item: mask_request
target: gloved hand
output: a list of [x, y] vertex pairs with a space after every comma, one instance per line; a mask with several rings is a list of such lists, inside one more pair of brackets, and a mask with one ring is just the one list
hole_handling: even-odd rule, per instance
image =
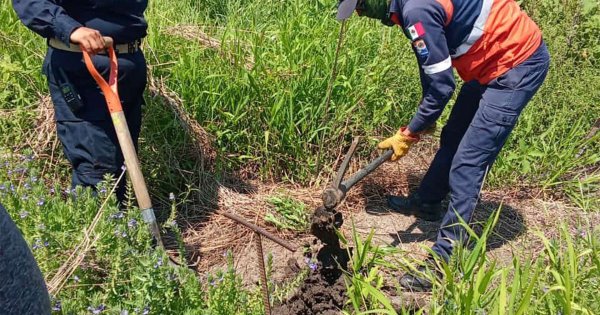
[[408, 136], [403, 133], [406, 127], [402, 127], [395, 135], [391, 137], [386, 139], [378, 144], [378, 149], [387, 149], [392, 148], [394, 152], [390, 160], [395, 161], [407, 154], [412, 144], [418, 141], [419, 139], [418, 137], [414, 137]]

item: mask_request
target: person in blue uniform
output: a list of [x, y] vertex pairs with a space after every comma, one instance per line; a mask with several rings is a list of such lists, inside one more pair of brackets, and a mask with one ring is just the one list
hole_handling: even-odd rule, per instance
[[[378, 148], [395, 150], [391, 160], [396, 160], [406, 154], [422, 133], [434, 126], [455, 91], [454, 68], [464, 81], [448, 120], [441, 133], [440, 146], [417, 192], [407, 197], [388, 196], [388, 205], [393, 210], [431, 221], [441, 220], [441, 227], [432, 249], [441, 259], [448, 260], [456, 246], [465, 242], [466, 233], [459, 223], [461, 219], [468, 223], [474, 212], [485, 177], [516, 124], [521, 112], [543, 83], [549, 67], [550, 58], [540, 30], [533, 20], [512, 0], [342, 0], [338, 7], [338, 19], [347, 19], [355, 10], [359, 15], [381, 20], [386, 25], [400, 27], [409, 40], [418, 64], [423, 94], [416, 113], [406, 127], [402, 127], [396, 134], [380, 143]], [[404, 287], [421, 291], [431, 290], [432, 285], [428, 278], [419, 273], [408, 273], [399, 280]], [[450, 202], [447, 209], [442, 209], [441, 202], [448, 194]], [[428, 264], [420, 267], [420, 272], [433, 263], [430, 258]]]
[[7, 315], [46, 315], [51, 313], [51, 309], [49, 296], [43, 276], [29, 247], [18, 228], [12, 220], [4, 207], [0, 203], [0, 314]]
[[[136, 147], [141, 125], [141, 110], [144, 102], [143, 95], [146, 84], [146, 61], [140, 48], [141, 40], [146, 36], [147, 28], [144, 12], [147, 6], [147, 0], [85, 0], [12, 0], [13, 7], [23, 24], [47, 40], [48, 47], [43, 66], [43, 73], [47, 76], [49, 88], [54, 107], [58, 138], [62, 144], [65, 154], [72, 166], [72, 186], [95, 187], [106, 174], [112, 174], [116, 179], [121, 174], [124, 161], [105, 100], [99, 88], [85, 67], [80, 47], [93, 55], [92, 60], [99, 72], [108, 80], [109, 59], [105, 51], [104, 36], [114, 39], [114, 47], [117, 52], [119, 70], [118, 91], [133, 140]], [[117, 198], [122, 202], [125, 196], [125, 187], [123, 179], [118, 185]]]

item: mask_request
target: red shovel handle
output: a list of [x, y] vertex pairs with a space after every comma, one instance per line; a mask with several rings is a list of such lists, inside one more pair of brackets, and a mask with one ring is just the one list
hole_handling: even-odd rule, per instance
[[117, 86], [118, 70], [118, 64], [115, 52], [113, 46], [113, 40], [109, 37], [104, 37], [106, 47], [110, 61], [110, 69], [109, 80], [107, 83], [97, 70], [93, 64], [90, 54], [81, 47], [85, 64], [88, 70], [101, 89], [106, 99], [108, 108], [111, 113], [122, 111], [122, 106], [118, 94]]

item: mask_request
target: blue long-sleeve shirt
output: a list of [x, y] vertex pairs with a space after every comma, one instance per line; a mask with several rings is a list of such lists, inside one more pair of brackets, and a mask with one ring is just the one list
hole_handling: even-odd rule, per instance
[[33, 31], [46, 38], [56, 38], [69, 46], [71, 33], [79, 27], [83, 26], [97, 30], [104, 36], [112, 37], [116, 43], [128, 43], [146, 36], [147, 28], [147, 23], [144, 17], [144, 12], [147, 6], [148, 0], [25, 0], [12, 0], [13, 7], [22, 22]]
[[418, 109], [408, 126], [409, 130], [416, 133], [426, 130], [438, 119], [453, 93], [456, 85], [453, 74], [452, 63], [446, 37], [445, 26], [447, 17], [443, 7], [435, 0], [414, 1], [404, 0], [395, 0], [391, 2], [390, 12], [397, 15], [401, 27], [403, 27], [406, 35], [411, 41], [412, 47], [419, 65], [420, 76], [423, 93]]

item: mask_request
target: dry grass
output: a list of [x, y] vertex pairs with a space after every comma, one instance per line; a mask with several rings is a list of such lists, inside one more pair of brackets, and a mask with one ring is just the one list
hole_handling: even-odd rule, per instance
[[[252, 190], [230, 188], [218, 183], [218, 202], [216, 207], [196, 207], [180, 219], [185, 228], [184, 240], [188, 248], [193, 250], [195, 267], [200, 274], [225, 264], [224, 251], [232, 250], [236, 259], [246, 262], [248, 258], [239, 256], [252, 254], [252, 232], [215, 213], [215, 209], [232, 212], [298, 245], [308, 244], [312, 239], [308, 233], [296, 234], [278, 230], [264, 222], [264, 216], [270, 205], [266, 202], [267, 197], [277, 194], [287, 195], [303, 202], [313, 209], [320, 205], [320, 193], [323, 187], [305, 187], [274, 183], [266, 183], [254, 181]], [[417, 259], [425, 255], [424, 246], [430, 246], [435, 238], [438, 225], [388, 211], [385, 202], [385, 194], [405, 195], [418, 184], [429, 163], [430, 151], [436, 149], [433, 140], [422, 144], [398, 163], [387, 163], [351, 190], [345, 200], [338, 208], [344, 215], [345, 221], [342, 231], [349, 236], [352, 220], [360, 233], [366, 235], [375, 227], [377, 243], [397, 246], [405, 253]], [[509, 264], [515, 255], [537, 255], [544, 248], [536, 232], [550, 238], [557, 237], [559, 232], [555, 230], [557, 221], [564, 222], [574, 229], [584, 221], [591, 222], [600, 219], [598, 215], [584, 213], [579, 209], [559, 201], [543, 200], [539, 192], [513, 186], [510, 190], [484, 191], [472, 222], [477, 232], [493, 212], [502, 208], [500, 219], [489, 240], [490, 256]], [[243, 277], [254, 280], [255, 275], [242, 264], [238, 269]], [[273, 247], [273, 257], [287, 257], [283, 248]], [[347, 174], [352, 174], [364, 163], [354, 162]], [[199, 215], [203, 217], [200, 222], [192, 218]]]

